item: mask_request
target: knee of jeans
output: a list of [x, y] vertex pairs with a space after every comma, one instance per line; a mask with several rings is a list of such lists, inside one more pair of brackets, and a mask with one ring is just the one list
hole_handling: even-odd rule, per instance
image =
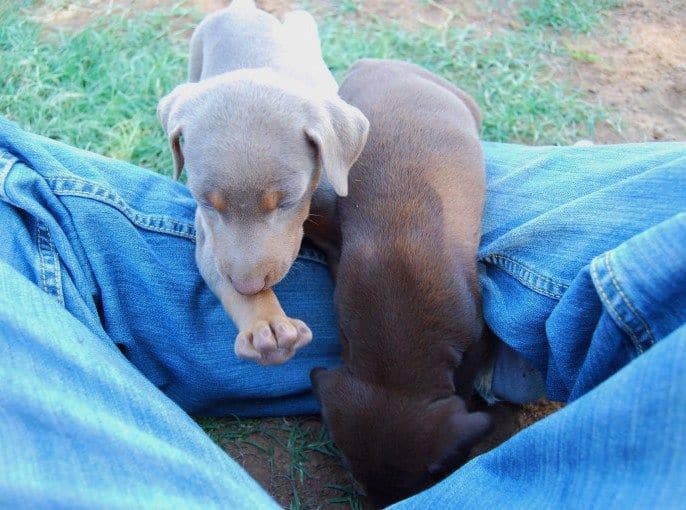
[[[240, 416], [253, 416], [273, 414], [269, 411], [276, 402], [300, 400], [311, 395], [310, 373], [313, 368], [321, 366], [332, 368], [340, 364], [340, 351], [337, 337], [319, 337], [284, 364], [276, 366], [263, 366], [253, 361], [243, 360], [234, 355], [232, 342], [228, 343], [223, 355], [215, 351], [203, 358], [179, 367], [159, 388], [189, 414], [223, 416], [234, 414]], [[316, 411], [314, 400], [296, 412], [312, 412]]]
[[145, 338], [121, 348], [132, 363], [153, 383], [188, 412], [216, 414], [217, 409], [235, 409], [234, 404], [252, 399], [263, 399], [309, 392], [310, 385], [309, 374], [311, 369], [319, 366], [332, 367], [340, 363], [340, 347], [333, 303], [333, 281], [320, 253], [302, 251], [288, 275], [274, 289], [287, 316], [304, 321], [312, 331], [314, 340], [281, 366], [263, 366], [255, 362], [238, 358], [233, 350], [237, 331], [218, 301], [208, 299], [210, 310], [195, 310], [196, 318], [192, 322], [179, 321], [180, 329], [163, 341]]

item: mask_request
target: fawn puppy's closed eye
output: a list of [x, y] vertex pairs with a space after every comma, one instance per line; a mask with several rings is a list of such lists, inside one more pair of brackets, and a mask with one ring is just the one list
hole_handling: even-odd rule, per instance
[[337, 85], [321, 57], [316, 24], [311, 16], [303, 11], [290, 12], [282, 22], [256, 7], [252, 0], [238, 0], [204, 19], [192, 34], [188, 82], [178, 86], [158, 103], [158, 116], [168, 138], [173, 158], [175, 180], [186, 170], [188, 188], [199, 203], [196, 215], [197, 243], [196, 258], [202, 277], [220, 300], [240, 330], [235, 345], [236, 355], [266, 364], [283, 363], [312, 338], [311, 331], [302, 321], [285, 316], [271, 288], [286, 275], [297, 255], [312, 197], [322, 179], [328, 182], [339, 195], [346, 195], [348, 172], [365, 144], [369, 124], [363, 113], [337, 96]]
[[428, 487], [463, 463], [473, 445], [489, 431], [492, 421], [487, 413], [469, 411], [464, 401], [471, 393], [471, 384], [486, 355], [476, 261], [485, 191], [483, 158], [478, 133], [480, 122], [478, 107], [464, 92], [417, 66], [397, 61], [363, 60], [352, 66], [340, 89], [341, 96], [363, 112], [372, 125], [366, 146], [350, 172], [348, 197], [333, 198], [334, 205], [318, 205], [329, 228], [312, 231], [336, 269], [335, 301], [343, 346], [343, 367], [332, 370], [315, 369], [311, 373], [312, 387], [322, 407], [323, 419], [354, 473], [376, 505], [385, 506]]

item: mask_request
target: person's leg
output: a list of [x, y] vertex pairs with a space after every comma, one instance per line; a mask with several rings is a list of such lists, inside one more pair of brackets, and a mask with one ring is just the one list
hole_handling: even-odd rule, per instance
[[[584, 394], [686, 321], [686, 175], [686, 144], [671, 143], [586, 147], [528, 147], [500, 144], [486, 144], [488, 191], [479, 256], [485, 320], [498, 337], [542, 374], [544, 384], [530, 386], [544, 390], [549, 399], [570, 401]], [[529, 373], [506, 356], [496, 363], [493, 394], [508, 399], [514, 392], [526, 397], [516, 381]]]
[[[0, 230], [0, 256], [57, 299], [107, 345], [111, 336], [141, 371], [187, 410], [221, 414], [232, 412], [247, 414], [308, 412], [316, 409], [307, 378], [311, 366], [338, 363], [338, 351], [330, 299], [331, 284], [323, 264], [304, 258], [287, 279], [280, 295], [290, 313], [307, 321], [316, 333], [311, 357], [301, 354], [265, 381], [261, 367], [235, 359], [232, 352], [233, 327], [200, 279], [192, 261], [192, 202], [183, 188], [137, 168], [90, 155], [22, 133], [11, 125], [1, 124], [0, 142], [24, 163], [7, 160], [0, 165], [0, 196], [14, 216], [12, 234]], [[532, 148], [487, 144], [489, 192], [481, 254], [485, 315], [490, 326], [510, 346], [545, 374], [550, 396], [575, 399], [667, 333], [684, 307], [661, 307], [659, 300], [681, 304], [680, 273], [669, 254], [683, 245], [676, 211], [683, 210], [683, 144], [581, 149]], [[641, 249], [619, 249], [644, 232]], [[307, 307], [301, 293], [312, 285], [320, 287], [306, 297], [314, 301]], [[636, 280], [634, 267], [645, 269], [647, 252], [651, 268]], [[508, 389], [507, 376], [492, 386]], [[568, 331], [575, 333], [574, 343], [566, 342]], [[671, 290], [649, 285], [658, 280]], [[534, 466], [539, 459], [533, 456], [526, 459]], [[662, 318], [650, 312], [667, 310]], [[660, 229], [653, 237], [651, 227]]]
[[280, 507], [180, 409], [131, 366], [112, 343], [108, 344], [67, 311], [56, 297], [48, 294], [4, 262], [0, 261], [0, 436], [0, 508], [240, 508], [248, 510]]
[[[330, 366], [338, 362], [338, 345], [331, 297], [332, 281], [316, 250], [306, 250], [276, 291], [288, 313], [306, 321], [314, 330], [314, 340], [294, 362], [268, 370], [235, 357], [232, 348], [235, 329], [217, 301], [199, 277], [193, 258], [193, 202], [185, 187], [150, 172], [24, 133], [5, 121], [0, 126], [0, 145], [24, 162], [1, 164], [0, 189], [18, 216], [8, 240], [0, 239], [0, 257], [30, 273], [33, 281], [58, 294], [69, 311], [101, 335], [113, 339], [142, 373], [189, 412], [212, 414], [292, 414], [318, 411], [309, 388], [308, 371], [315, 366]], [[681, 244], [673, 242], [653, 255], [653, 235], [645, 234], [642, 244], [652, 263], [635, 262], [610, 251], [664, 221], [663, 230], [670, 231], [670, 218], [685, 208], [684, 144], [660, 144], [575, 148], [540, 148], [486, 143], [488, 193], [480, 255], [485, 317], [492, 329], [504, 342], [546, 376], [548, 397], [565, 400], [583, 394], [656, 340], [650, 333], [628, 350], [622, 341], [607, 349], [612, 326], [628, 337], [641, 338], [642, 310], [634, 320], [630, 316], [640, 303], [622, 303], [627, 290], [617, 286], [619, 271], [633, 274], [632, 263], [642, 266], [641, 273], [650, 284], [654, 270], [668, 266]], [[624, 314], [619, 326], [611, 319], [592, 343], [591, 335], [602, 314]], [[508, 377], [495, 379], [493, 388], [507, 398]], [[574, 332], [565, 327], [576, 320]], [[611, 303], [604, 313], [601, 301]], [[495, 370], [505, 376], [513, 370]], [[21, 248], [24, 257], [12, 255]]]
[[[398, 504], [395, 508], [552, 508], [673, 507], [686, 496], [686, 370], [686, 145], [678, 144], [575, 148], [529, 148], [488, 143], [486, 149], [489, 185], [480, 256], [485, 319], [507, 347], [494, 365], [492, 395], [524, 401], [543, 395], [523, 389], [521, 379], [529, 380], [528, 389], [543, 390], [549, 398], [573, 402], [559, 412], [531, 426], [493, 450], [474, 459], [433, 488]], [[531, 365], [544, 376], [537, 381], [531, 374]]]
[[232, 350], [236, 331], [226, 313], [200, 277], [194, 259], [194, 203], [185, 186], [137, 167], [78, 150], [22, 131], [12, 124], [0, 119], [0, 203], [3, 227], [0, 231], [0, 260], [5, 260], [60, 303], [107, 344], [115, 343], [144, 376], [188, 412], [207, 415], [275, 415], [313, 413], [319, 409], [310, 391], [309, 371], [316, 366], [331, 366], [339, 362], [339, 349], [332, 300], [333, 284], [322, 255], [312, 248], [303, 248], [291, 271], [275, 289], [287, 314], [305, 321], [314, 332], [313, 342], [297, 354], [297, 359], [281, 366], [268, 368], [237, 358]]

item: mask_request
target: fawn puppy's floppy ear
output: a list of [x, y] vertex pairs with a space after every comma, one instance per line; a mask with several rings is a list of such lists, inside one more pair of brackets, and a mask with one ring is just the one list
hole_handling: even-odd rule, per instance
[[318, 110], [312, 125], [305, 128], [305, 134], [316, 148], [320, 167], [324, 172], [338, 196], [346, 196], [348, 191], [348, 174], [351, 167], [357, 159], [362, 151], [366, 142], [369, 129], [369, 122], [361, 111], [336, 97], [324, 99], [322, 106]]
[[172, 154], [174, 166], [173, 175], [174, 180], [178, 180], [181, 174], [184, 164], [184, 158], [180, 140], [183, 128], [182, 121], [182, 108], [190, 96], [192, 84], [184, 84], [178, 86], [171, 92], [160, 100], [157, 107], [157, 112], [158, 118], [168, 138]]

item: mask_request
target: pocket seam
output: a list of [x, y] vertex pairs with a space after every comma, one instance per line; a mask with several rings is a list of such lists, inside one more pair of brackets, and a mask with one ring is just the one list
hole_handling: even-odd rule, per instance
[[[135, 225], [143, 229], [155, 232], [168, 234], [195, 241], [195, 228], [193, 224], [182, 222], [167, 216], [153, 215], [143, 213], [133, 208], [117, 193], [95, 182], [72, 178], [50, 178], [48, 182], [56, 195], [65, 196], [75, 196], [91, 199], [108, 205], [116, 209], [129, 219]], [[155, 226], [153, 222], [160, 222], [163, 226]], [[74, 188], [69, 189], [64, 186], [73, 184]], [[86, 186], [93, 190], [85, 190]]]
[[[568, 285], [557, 281], [549, 277], [540, 274], [534, 271], [525, 265], [507, 256], [499, 254], [491, 254], [481, 259], [482, 262], [489, 263], [505, 272], [530, 289], [540, 294], [553, 299], [559, 300], [567, 289]], [[537, 279], [541, 284], [536, 283]]]

